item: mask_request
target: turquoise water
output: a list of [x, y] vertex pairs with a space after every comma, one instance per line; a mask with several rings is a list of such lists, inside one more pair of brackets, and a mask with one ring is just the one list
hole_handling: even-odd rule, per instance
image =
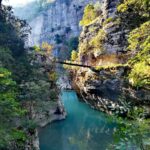
[[41, 130], [39, 135], [40, 137], [40, 149], [43, 150], [106, 150], [109, 144], [113, 143], [113, 132], [116, 128], [114, 123], [110, 122], [107, 120], [107, 116], [100, 112], [94, 110], [84, 103], [80, 102], [79, 101], [74, 91], [64, 91], [62, 94], [62, 99], [66, 110], [68, 114], [67, 119], [63, 121], [57, 122], [50, 124], [46, 127]]

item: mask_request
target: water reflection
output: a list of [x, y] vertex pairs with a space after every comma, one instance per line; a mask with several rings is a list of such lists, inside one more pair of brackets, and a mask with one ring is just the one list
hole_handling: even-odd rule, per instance
[[[45, 128], [41, 130], [40, 135], [40, 146], [41, 150], [139, 150], [144, 150], [136, 143], [141, 143], [138, 141], [134, 141], [136, 136], [138, 135], [133, 136], [133, 135], [131, 126], [128, 127], [129, 131], [126, 126], [125, 126], [121, 123], [116, 125], [115, 121], [109, 121], [109, 117], [104, 114], [99, 112], [92, 109], [87, 105], [81, 102], [79, 102], [75, 92], [71, 91], [67, 91], [67, 92], [64, 91], [62, 95], [62, 99], [64, 103], [68, 116], [66, 120], [60, 122], [56, 122], [51, 124]], [[146, 150], [150, 150], [150, 149], [146, 149]], [[144, 136], [139, 135], [142, 137]]]

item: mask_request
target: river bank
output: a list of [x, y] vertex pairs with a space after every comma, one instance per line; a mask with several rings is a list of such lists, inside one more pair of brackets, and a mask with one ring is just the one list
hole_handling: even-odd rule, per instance
[[60, 90], [59, 91], [58, 101], [56, 102], [47, 101], [43, 102], [39, 102], [34, 105], [32, 112], [32, 117], [34, 118], [34, 122], [35, 122], [37, 126], [35, 130], [33, 135], [28, 135], [31, 136], [32, 142], [27, 141], [26, 147], [25, 150], [32, 150], [32, 146], [30, 145], [33, 145], [33, 148], [36, 150], [40, 150], [39, 141], [39, 131], [43, 128], [52, 123], [56, 121], [60, 121], [66, 119], [67, 114], [65, 110], [64, 106], [61, 99], [61, 91], [65, 89], [70, 90], [72, 89], [70, 82], [67, 76], [63, 75], [65, 76], [60, 76], [60, 77], [57, 82], [57, 86]]
[[[65, 119], [67, 114], [66, 113], [64, 109], [64, 107], [60, 100], [56, 103], [56, 102], [52, 104], [53, 103], [45, 102], [41, 105], [41, 104], [35, 106], [37, 107], [34, 107], [33, 112], [34, 123], [35, 123], [37, 127], [35, 128], [33, 134], [31, 135], [32, 134], [27, 135], [30, 137], [30, 140], [27, 140], [25, 147], [25, 150], [33, 150], [33, 147], [36, 150], [40, 150], [39, 143], [39, 132], [41, 129], [42, 128], [55, 121], [65, 120], [63, 119]], [[40, 106], [40, 110], [39, 108]]]
[[139, 122], [135, 121], [126, 121], [127, 124], [125, 124], [117, 118], [113, 118], [113, 117], [99, 111], [90, 108], [90, 106], [79, 100], [77, 96], [75, 91], [68, 90], [64, 90], [62, 93], [61, 98], [68, 116], [65, 120], [58, 122], [54, 122], [41, 129], [39, 133], [40, 150], [106, 150], [110, 150], [115, 149], [122, 150], [124, 149], [129, 150], [134, 149], [139, 150], [143, 150], [140, 148], [141, 144], [144, 148], [144, 150], [149, 150], [148, 137], [147, 133], [147, 128], [140, 127], [139, 129], [135, 128]]

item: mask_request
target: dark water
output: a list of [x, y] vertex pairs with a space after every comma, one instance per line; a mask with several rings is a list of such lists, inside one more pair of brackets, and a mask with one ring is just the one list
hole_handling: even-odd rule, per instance
[[96, 111], [92, 109], [87, 105], [79, 101], [74, 91], [64, 91], [62, 94], [62, 99], [65, 106], [65, 108], [68, 114], [68, 116], [66, 120], [58, 122], [55, 122], [42, 129], [40, 133], [40, 149], [43, 150], [106, 150], [108, 146], [112, 143], [113, 143], [113, 132], [116, 128], [116, 125], [108, 120], [107, 116], [100, 112]]

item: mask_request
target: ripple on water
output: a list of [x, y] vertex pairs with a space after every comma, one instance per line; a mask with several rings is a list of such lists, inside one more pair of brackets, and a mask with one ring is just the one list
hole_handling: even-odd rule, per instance
[[84, 103], [80, 102], [77, 97], [75, 92], [73, 91], [64, 91], [62, 94], [62, 100], [63, 102], [68, 115], [66, 120], [58, 122], [55, 122], [49, 125], [41, 130], [39, 135], [40, 137], [40, 149], [43, 150], [106, 150], [107, 146], [111, 143], [113, 142], [113, 131], [116, 127], [115, 128], [115, 123], [109, 122], [108, 121], [106, 115], [100, 112], [94, 110]]

